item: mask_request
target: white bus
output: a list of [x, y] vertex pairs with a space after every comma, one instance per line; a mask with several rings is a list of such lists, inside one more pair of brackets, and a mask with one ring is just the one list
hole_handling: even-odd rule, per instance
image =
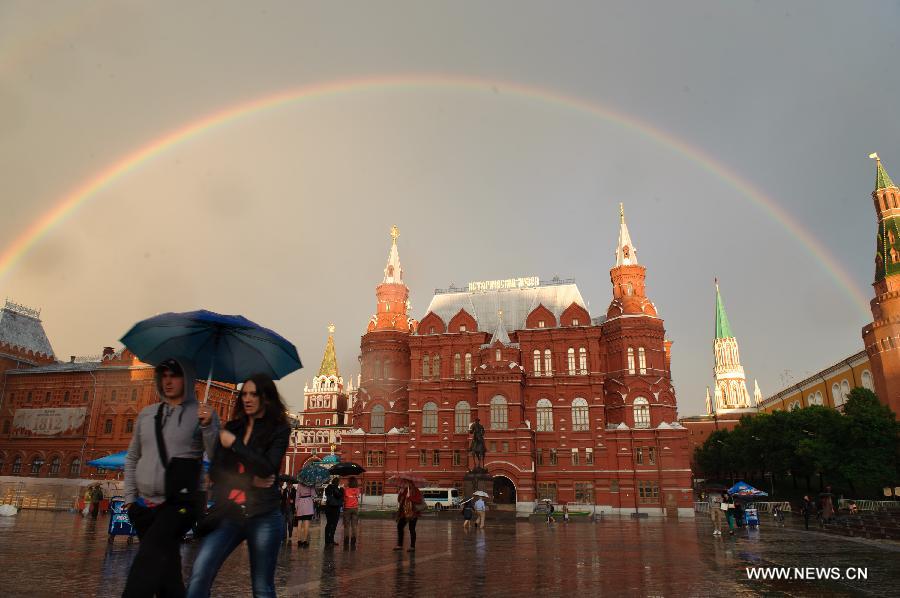
[[455, 508], [460, 504], [459, 490], [455, 488], [434, 488], [422, 488], [420, 490], [427, 506], [432, 509], [441, 510], [448, 508]]

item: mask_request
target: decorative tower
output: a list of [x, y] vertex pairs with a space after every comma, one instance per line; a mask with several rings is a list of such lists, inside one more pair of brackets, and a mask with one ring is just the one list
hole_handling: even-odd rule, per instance
[[624, 214], [624, 206], [620, 204], [619, 233], [614, 265], [610, 272], [613, 296], [607, 312], [607, 319], [602, 325], [602, 334], [608, 341], [607, 364], [612, 375], [605, 384], [608, 423], [621, 423], [631, 427], [655, 427], [664, 422], [673, 422], [676, 418], [675, 394], [669, 371], [670, 354], [663, 324], [652, 301], [645, 294], [646, 268], [638, 262], [637, 253], [630, 237]]
[[875, 262], [874, 297], [870, 303], [873, 321], [862, 329], [863, 341], [872, 367], [876, 393], [880, 400], [891, 408], [895, 413], [900, 413], [900, 191], [888, 175], [876, 153], [869, 155], [876, 160], [876, 172], [875, 189], [872, 194], [878, 222]]
[[716, 279], [716, 315], [714, 349], [715, 361], [714, 373], [715, 377], [715, 410], [719, 415], [744, 411], [755, 411], [747, 390], [744, 370], [740, 363], [738, 344], [736, 339], [732, 333], [719, 288], [718, 282]]
[[[382, 282], [376, 288], [377, 308], [367, 327], [367, 331], [361, 340], [361, 379], [357, 395], [358, 401], [355, 407], [353, 425], [367, 431], [378, 430], [383, 433], [395, 428], [407, 428], [409, 422], [407, 385], [411, 373], [410, 361], [409, 336], [417, 330], [418, 322], [409, 316], [409, 290], [403, 279], [403, 271], [400, 261], [397, 242], [400, 233], [396, 224], [390, 230], [391, 244]], [[373, 428], [371, 416], [373, 408], [377, 410], [376, 424]]]
[[325, 454], [331, 444], [340, 444], [342, 434], [349, 432], [349, 412], [352, 407], [345, 388], [343, 379], [339, 373], [334, 343], [335, 324], [329, 324], [328, 329], [329, 334], [318, 374], [314, 377], [312, 385], [304, 385], [303, 409], [299, 415], [300, 424], [299, 428], [300, 448], [302, 453]]

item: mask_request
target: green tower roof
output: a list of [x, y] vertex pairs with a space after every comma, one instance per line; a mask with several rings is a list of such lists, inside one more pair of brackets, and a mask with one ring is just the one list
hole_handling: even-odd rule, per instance
[[716, 338], [732, 338], [733, 336], [722, 298], [719, 290], [718, 283], [716, 283]]
[[876, 174], [875, 191], [896, 186], [883, 167], [880, 158], [876, 162]]

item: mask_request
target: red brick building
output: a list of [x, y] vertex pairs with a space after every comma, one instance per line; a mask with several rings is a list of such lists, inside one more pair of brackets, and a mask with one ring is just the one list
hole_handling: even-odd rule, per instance
[[362, 462], [368, 469], [365, 478], [369, 497], [392, 490], [384, 485], [392, 471], [415, 471], [438, 486], [462, 486], [465, 474], [473, 467], [468, 454], [470, 424], [477, 416], [486, 430], [487, 453], [484, 464], [493, 481], [493, 500], [528, 511], [538, 499], [591, 504], [612, 512], [693, 515], [688, 432], [676, 422], [676, 400], [670, 374], [670, 345], [655, 307], [645, 293], [645, 268], [639, 264], [622, 214], [615, 266], [610, 270], [613, 298], [605, 315], [593, 317], [573, 280], [542, 282], [535, 278], [470, 283], [467, 289], [438, 290], [420, 323], [408, 315], [408, 293], [398, 255], [396, 226], [382, 283], [376, 288], [377, 308], [361, 341], [361, 382], [353, 413], [354, 431], [343, 436], [342, 458]]
[[[16, 475], [40, 477], [91, 477], [98, 474], [96, 469], [84, 465], [87, 461], [127, 449], [137, 415], [142, 408], [157, 401], [153, 367], [140, 361], [127, 350], [115, 351], [107, 346], [100, 357], [90, 360], [79, 360], [72, 356], [68, 362], [58, 362], [7, 370], [3, 376], [2, 401], [0, 408], [0, 475]], [[222, 418], [229, 418], [234, 402], [233, 386], [214, 383], [210, 391], [210, 402]], [[198, 397], [202, 395], [206, 382], [197, 384]]]

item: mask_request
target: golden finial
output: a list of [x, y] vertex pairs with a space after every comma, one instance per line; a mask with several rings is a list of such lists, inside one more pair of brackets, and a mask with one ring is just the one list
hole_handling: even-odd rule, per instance
[[880, 161], [880, 159], [876, 151], [872, 153], [870, 153], [868, 157], [871, 159], [875, 159], [876, 161]]
[[330, 445], [331, 454], [334, 454], [336, 447], [335, 443]]
[[620, 223], [624, 223], [624, 207], [623, 203], [620, 202]]
[[335, 326], [333, 323], [329, 323], [328, 328], [329, 334], [334, 334], [335, 330]]
[[400, 234], [399, 229], [396, 225], [393, 225], [391, 229], [390, 234], [393, 243], [396, 244], [396, 241]]

